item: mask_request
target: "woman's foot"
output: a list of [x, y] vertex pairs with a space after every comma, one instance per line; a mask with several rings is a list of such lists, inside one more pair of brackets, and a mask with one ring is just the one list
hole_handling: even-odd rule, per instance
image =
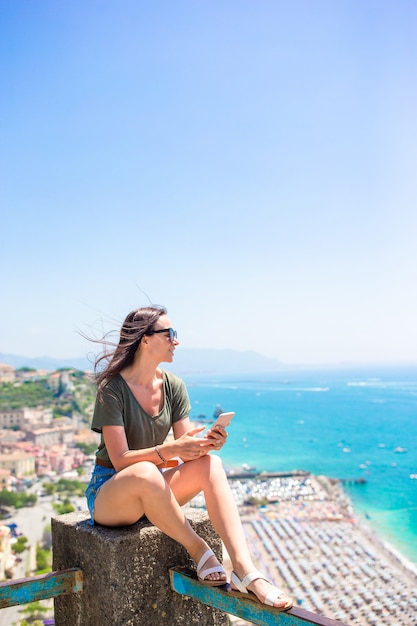
[[224, 569], [212, 551], [206, 546], [198, 552], [195, 558], [197, 565], [197, 575], [200, 581], [211, 586], [218, 586], [226, 584], [227, 580], [226, 573]]
[[257, 601], [263, 604], [275, 607], [279, 610], [289, 610], [293, 605], [292, 599], [266, 579], [262, 573], [257, 570], [255, 570], [240, 579], [235, 572], [232, 572], [231, 579], [232, 593], [245, 594], [249, 594], [256, 597]]

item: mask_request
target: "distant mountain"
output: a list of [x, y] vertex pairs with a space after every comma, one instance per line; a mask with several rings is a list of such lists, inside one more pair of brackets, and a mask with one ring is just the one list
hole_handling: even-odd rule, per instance
[[254, 351], [242, 351], [215, 349], [181, 349], [175, 352], [174, 363], [165, 366], [178, 374], [195, 373], [223, 373], [246, 372], [251, 373], [263, 371], [270, 371], [284, 369], [286, 365], [276, 359], [270, 358]]
[[[270, 358], [254, 351], [217, 350], [213, 349], [190, 349], [182, 348], [175, 352], [174, 363], [162, 365], [170, 370], [181, 375], [185, 374], [206, 373], [223, 373], [246, 372], [251, 373], [263, 371], [270, 371], [284, 369], [286, 365], [276, 359]], [[93, 357], [80, 357], [59, 359], [48, 357], [29, 357], [0, 353], [0, 363], [9, 364], [15, 368], [28, 367], [54, 371], [60, 368], [74, 368], [84, 371], [91, 371], [93, 367]]]
[[44, 369], [52, 371], [62, 368], [74, 368], [83, 371], [88, 371], [93, 369], [92, 362], [86, 357], [76, 357], [69, 359], [59, 359], [45, 356], [39, 357], [28, 357], [16, 355], [0, 353], [0, 363], [11, 365], [16, 369], [23, 367], [28, 367], [36, 369]]

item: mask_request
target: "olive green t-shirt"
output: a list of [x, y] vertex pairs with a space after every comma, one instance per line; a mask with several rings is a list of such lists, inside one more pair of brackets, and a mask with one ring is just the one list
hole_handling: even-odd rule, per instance
[[104, 442], [102, 431], [103, 426], [111, 425], [124, 426], [129, 450], [150, 448], [163, 443], [173, 423], [181, 420], [188, 416], [191, 408], [187, 391], [184, 382], [173, 373], [162, 370], [164, 400], [162, 409], [158, 415], [150, 416], [139, 404], [123, 377], [119, 375], [104, 388], [101, 402], [97, 397], [91, 427], [93, 431], [102, 434], [96, 457], [105, 462], [111, 464]]

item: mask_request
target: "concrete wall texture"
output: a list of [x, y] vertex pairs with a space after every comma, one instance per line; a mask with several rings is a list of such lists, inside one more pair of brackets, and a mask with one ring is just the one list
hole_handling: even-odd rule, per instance
[[[78, 567], [83, 571], [83, 593], [64, 595], [55, 599], [55, 626], [174, 626], [178, 625], [189, 626], [196, 624], [200, 626], [226, 626], [229, 622], [227, 615], [190, 598], [178, 594], [171, 589], [168, 569], [181, 565], [195, 570], [195, 564], [181, 545], [168, 537], [146, 520], [142, 520], [132, 526], [120, 528], [110, 528], [88, 524], [89, 514], [77, 512], [52, 518], [53, 570], [57, 570]], [[222, 555], [221, 541], [211, 525], [206, 512], [189, 508], [184, 511], [191, 524], [198, 534], [204, 538], [221, 561]]]

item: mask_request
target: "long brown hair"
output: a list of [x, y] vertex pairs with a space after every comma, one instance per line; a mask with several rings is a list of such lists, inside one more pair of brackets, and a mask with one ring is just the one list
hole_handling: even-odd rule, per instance
[[[102, 389], [107, 385], [125, 368], [133, 362], [135, 354], [140, 345], [142, 338], [153, 330], [155, 324], [160, 316], [168, 314], [165, 307], [152, 305], [153, 306], [142, 307], [129, 313], [125, 319], [121, 328], [119, 342], [118, 344], [110, 344], [105, 338], [98, 341], [106, 347], [105, 352], [96, 358], [94, 369], [99, 398], [101, 398]], [[109, 345], [116, 345], [115, 349], [109, 352], [108, 349]], [[104, 361], [108, 365], [103, 366]]]

